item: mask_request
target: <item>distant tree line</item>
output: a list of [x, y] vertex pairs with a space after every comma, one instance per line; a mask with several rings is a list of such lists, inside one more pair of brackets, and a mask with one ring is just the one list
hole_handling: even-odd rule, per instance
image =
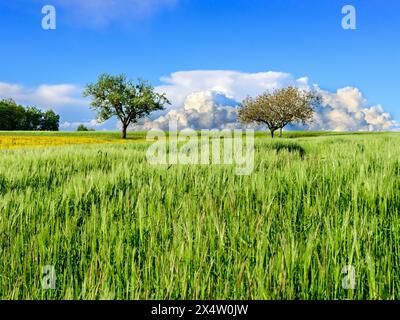
[[85, 125], [81, 124], [77, 127], [76, 131], [80, 132], [84, 132], [95, 131], [95, 129], [86, 127]]
[[42, 111], [35, 107], [24, 107], [15, 103], [13, 100], [0, 100], [0, 130], [13, 130], [36, 131], [58, 131], [60, 118], [53, 110]]

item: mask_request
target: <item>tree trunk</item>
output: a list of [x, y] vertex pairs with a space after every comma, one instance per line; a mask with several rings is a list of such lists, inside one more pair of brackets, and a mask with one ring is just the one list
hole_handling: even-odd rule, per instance
[[122, 128], [121, 137], [122, 139], [126, 139], [127, 135], [127, 131], [128, 125], [122, 124]]
[[274, 138], [274, 135], [275, 129], [270, 129], [271, 137], [272, 138]]
[[282, 138], [282, 128], [280, 128], [279, 131], [279, 137]]

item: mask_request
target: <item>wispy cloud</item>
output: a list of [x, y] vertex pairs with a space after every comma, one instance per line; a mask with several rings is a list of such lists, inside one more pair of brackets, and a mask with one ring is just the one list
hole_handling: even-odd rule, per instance
[[138, 20], [149, 17], [163, 10], [174, 7], [178, 2], [180, 0], [54, 0], [53, 2], [55, 6], [63, 9], [73, 18], [75, 23], [92, 27], [105, 27], [113, 23], [129, 24]]
[[53, 85], [47, 84], [31, 87], [13, 83], [0, 82], [0, 99], [12, 99], [20, 104], [30, 106], [36, 106], [42, 109], [53, 109], [59, 114], [60, 114], [63, 121], [77, 121], [74, 119], [91, 119], [94, 114], [90, 111], [88, 101], [82, 98], [82, 88], [72, 84], [57, 84]]
[[80, 97], [82, 92], [80, 87], [70, 84], [57, 84], [55, 85], [43, 84], [36, 87], [27, 87], [22, 85], [4, 82], [0, 82], [0, 98], [4, 99], [11, 98], [23, 104], [36, 105], [46, 108], [50, 108], [77, 105], [82, 105], [86, 104], [86, 101]]

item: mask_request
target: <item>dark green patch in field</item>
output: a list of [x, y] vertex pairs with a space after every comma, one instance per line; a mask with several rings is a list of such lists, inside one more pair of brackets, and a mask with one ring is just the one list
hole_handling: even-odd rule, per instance
[[283, 152], [281, 151], [292, 153], [298, 153], [301, 159], [304, 159], [304, 157], [306, 153], [305, 149], [303, 147], [296, 143], [288, 142], [278, 142], [274, 144], [273, 143], [272, 147], [278, 153]]

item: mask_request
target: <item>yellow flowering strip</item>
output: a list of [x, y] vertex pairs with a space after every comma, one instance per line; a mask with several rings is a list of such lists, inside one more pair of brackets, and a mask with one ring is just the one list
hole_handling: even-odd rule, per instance
[[78, 137], [46, 136], [0, 136], [0, 149], [12, 149], [28, 147], [48, 147], [68, 145], [87, 144], [93, 144], [116, 143], [125, 143], [125, 141], [97, 138]]

